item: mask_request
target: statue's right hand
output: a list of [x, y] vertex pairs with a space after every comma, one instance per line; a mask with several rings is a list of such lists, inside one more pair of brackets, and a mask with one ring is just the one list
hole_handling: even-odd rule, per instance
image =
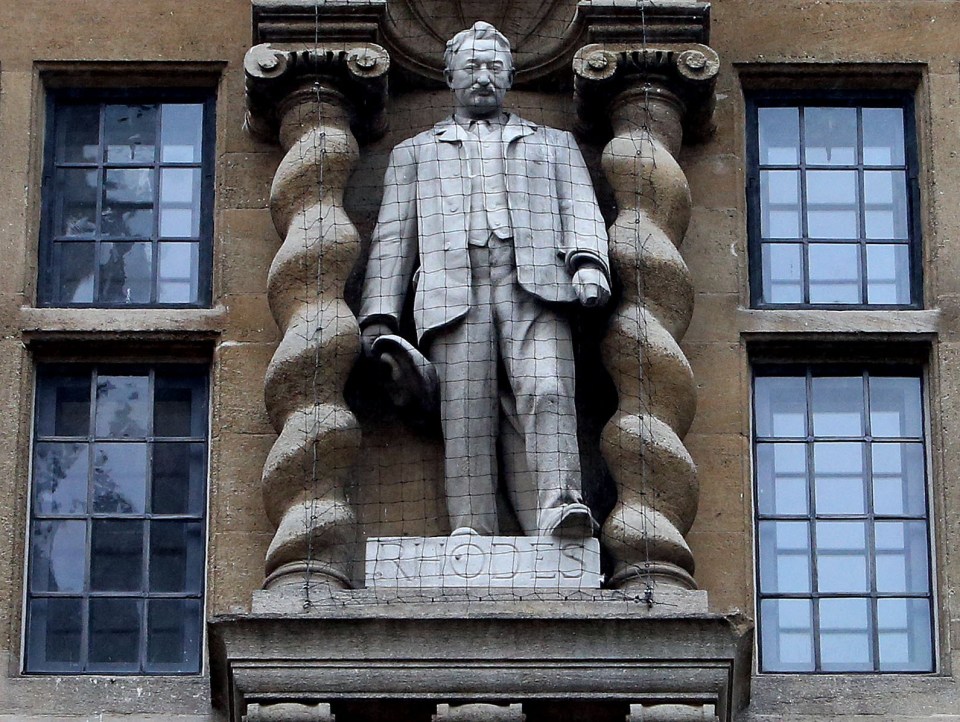
[[373, 344], [379, 337], [393, 333], [389, 324], [375, 322], [365, 326], [361, 332], [361, 344], [364, 355], [368, 357], [373, 357]]

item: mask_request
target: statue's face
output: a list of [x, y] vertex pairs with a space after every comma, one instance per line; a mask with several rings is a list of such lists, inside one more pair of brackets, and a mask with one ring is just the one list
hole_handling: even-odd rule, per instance
[[502, 107], [505, 94], [512, 84], [514, 72], [510, 52], [502, 47], [492, 38], [473, 39], [466, 42], [454, 55], [446, 72], [447, 83], [454, 93], [457, 109], [464, 115], [471, 118], [482, 118], [489, 117], [499, 112]]

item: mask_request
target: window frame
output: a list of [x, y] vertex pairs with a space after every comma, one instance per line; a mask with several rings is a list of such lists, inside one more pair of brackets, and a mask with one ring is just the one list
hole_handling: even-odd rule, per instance
[[[167, 309], [188, 308], [208, 308], [212, 306], [216, 141], [216, 94], [214, 89], [205, 87], [109, 88], [49, 88], [46, 95], [44, 140], [40, 192], [40, 220], [38, 254], [36, 302], [38, 307], [49, 308]], [[54, 236], [56, 205], [55, 181], [57, 158], [58, 109], [66, 106], [94, 104], [104, 105], [182, 103], [203, 104], [203, 118], [201, 131], [200, 188], [198, 251], [198, 276], [197, 299], [196, 303], [109, 303], [99, 302], [69, 303], [57, 299], [58, 270], [55, 265]], [[155, 264], [151, 272], [151, 289], [156, 289], [158, 268]], [[150, 243], [155, 257], [158, 238], [141, 239]], [[155, 159], [150, 165], [155, 173], [163, 166]], [[103, 158], [97, 160], [97, 168], [111, 166]], [[104, 143], [102, 126], [100, 132], [100, 147]], [[102, 181], [97, 188], [98, 196], [103, 190]], [[97, 249], [101, 241], [94, 237]], [[95, 255], [94, 264], [99, 264]]]
[[[127, 677], [196, 677], [205, 673], [207, 640], [205, 627], [210, 518], [209, 506], [211, 443], [211, 370], [208, 360], [178, 361], [40, 361], [35, 365], [26, 512], [23, 582], [20, 670], [26, 676], [67, 676], [86, 677], [100, 675]], [[147, 473], [144, 479], [145, 505], [143, 511], [130, 514], [95, 511], [91, 504], [93, 483], [89, 471], [86, 483], [87, 508], [82, 514], [38, 513], [35, 507], [36, 483], [36, 447], [38, 443], [81, 443], [88, 448], [104, 443], [143, 443], [146, 447]], [[80, 590], [57, 593], [32, 591], [34, 570], [32, 555], [34, 523], [58, 519], [82, 522], [86, 531], [83, 552], [84, 573]], [[92, 590], [90, 578], [94, 543], [90, 533], [91, 525], [97, 520], [138, 522], [141, 526], [141, 586], [133, 590]], [[196, 511], [156, 514], [150, 507], [152, 468], [156, 444], [199, 444], [201, 436], [203, 445], [201, 486]], [[75, 668], [67, 669], [65, 665], [30, 667], [31, 600], [58, 598], [78, 599], [80, 603], [80, 660]], [[150, 588], [151, 528], [158, 522], [199, 524], [198, 576], [197, 591], [155, 591]], [[139, 621], [135, 669], [103, 663], [92, 669], [88, 659], [91, 622], [88, 606], [92, 599], [138, 599]], [[96, 411], [96, 380], [100, 375], [120, 376], [134, 374], [148, 379], [149, 404], [146, 410], [150, 417], [149, 432], [142, 437], [105, 437], [97, 434], [94, 423]], [[176, 663], [157, 663], [152, 670], [148, 659], [150, 630], [149, 602], [166, 599], [181, 601], [196, 600], [198, 607], [197, 645], [187, 650], [194, 659], [195, 667], [175, 669]], [[86, 436], [40, 435], [41, 413], [40, 393], [42, 376], [53, 378], [63, 372], [88, 376], [91, 387], [89, 423]], [[197, 382], [201, 398], [191, 412], [202, 425], [202, 433], [185, 436], [157, 436], [153, 425], [156, 411], [156, 379], [159, 372], [167, 378], [188, 378]]]
[[[757, 673], [765, 675], [904, 675], [919, 676], [936, 674], [939, 667], [939, 634], [934, 501], [932, 490], [930, 410], [927, 397], [928, 382], [925, 367], [904, 360], [888, 363], [755, 361], [751, 368], [750, 404], [751, 432], [751, 478], [754, 567]], [[811, 463], [815, 443], [834, 440], [852, 441], [854, 437], [817, 436], [812, 425], [811, 379], [861, 376], [864, 381], [864, 425], [858, 442], [867, 445], [878, 439], [882, 443], [910, 443], [906, 436], [893, 437], [873, 436], [869, 425], [870, 408], [866, 403], [870, 393], [867, 379], [889, 377], [916, 379], [919, 393], [920, 437], [914, 441], [922, 444], [924, 514], [877, 514], [869, 497], [874, 476], [872, 469], [862, 469], [867, 503], [862, 514], [818, 513], [814, 500], [816, 475]], [[929, 610], [930, 667], [922, 670], [880, 669], [877, 600], [885, 598], [926, 600]], [[925, 592], [879, 592], [876, 588], [875, 558], [877, 549], [874, 537], [878, 522], [907, 522], [921, 520], [925, 525], [927, 588]], [[866, 578], [869, 588], [863, 592], [823, 592], [817, 589], [817, 549], [814, 526], [824, 521], [863, 521], [865, 529]], [[819, 600], [823, 598], [865, 600], [869, 606], [867, 622], [873, 669], [823, 669], [820, 648]], [[764, 656], [761, 606], [765, 599], [789, 599], [808, 600], [811, 607], [810, 630], [814, 669], [764, 669]], [[761, 521], [801, 521], [808, 525], [810, 590], [806, 592], [764, 592], [761, 575]], [[759, 445], [778, 440], [803, 444], [805, 459], [805, 491], [807, 498], [806, 514], [763, 514], [760, 508], [760, 476]], [[802, 378], [806, 387], [804, 392], [806, 437], [759, 436], [756, 382], [758, 378]], [[869, 446], [862, 452], [870, 457]]]
[[[919, 180], [920, 164], [915, 92], [908, 90], [875, 91], [871, 90], [847, 90], [813, 91], [792, 90], [776, 91], [767, 89], [745, 92], [746, 130], [746, 186], [749, 298], [750, 308], [777, 310], [919, 310], [924, 308], [923, 265], [923, 242]], [[853, 303], [813, 303], [806, 301], [795, 303], [776, 303], [763, 300], [759, 134], [759, 107], [807, 108], [812, 107], [838, 107], [857, 108], [888, 107], [895, 106], [902, 107], [904, 118], [904, 161], [906, 169], [907, 238], [909, 268], [908, 275], [910, 302], [905, 304]], [[801, 268], [801, 289], [804, 298], [809, 298], [809, 263], [804, 261]], [[860, 295], [863, 300], [866, 280], [863, 272], [867, 261], [861, 252], [859, 261]], [[806, 209], [806, 193], [801, 179], [800, 197], [801, 213]], [[862, 173], [865, 165], [861, 156], [856, 163], [858, 173]], [[857, 243], [861, 248], [870, 243], [862, 238], [863, 229]], [[796, 241], [804, 246], [809, 245], [811, 238], [800, 238]], [[798, 168], [804, 167], [802, 156], [798, 161]], [[858, 212], [862, 217], [863, 207], [858, 203]]]

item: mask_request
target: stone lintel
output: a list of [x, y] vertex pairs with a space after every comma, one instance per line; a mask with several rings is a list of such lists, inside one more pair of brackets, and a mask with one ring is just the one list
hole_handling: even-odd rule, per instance
[[387, 94], [387, 78], [390, 62], [387, 52], [378, 45], [366, 42], [339, 42], [312, 46], [259, 44], [248, 50], [244, 59], [247, 110], [245, 124], [249, 132], [264, 140], [275, 140], [287, 100], [298, 93], [310, 92], [312, 88], [329, 99], [331, 90], [342, 97], [351, 114], [351, 128], [360, 141], [378, 136], [385, 128], [384, 108]]
[[385, 17], [387, 0], [252, 0], [253, 44], [272, 42], [367, 42], [382, 43], [381, 23]]
[[647, 94], [667, 94], [682, 104], [684, 131], [692, 140], [702, 139], [712, 134], [712, 117], [715, 99], [714, 90], [720, 63], [717, 53], [711, 47], [701, 44], [594, 43], [578, 50], [573, 61], [578, 112], [583, 130], [589, 133], [604, 135], [609, 133], [609, 105], [627, 93], [634, 93], [639, 104]]
[[368, 539], [366, 547], [366, 587], [419, 588], [469, 588], [599, 589], [601, 583], [599, 542], [596, 538], [563, 540], [551, 537], [461, 535], [442, 537], [381, 537]]
[[709, 43], [710, 23], [710, 3], [689, 0], [663, 0], [651, 1], [621, 0], [580, 0], [577, 10], [578, 16], [587, 27], [587, 40], [592, 43], [610, 42], [633, 43], [641, 42], [654, 43]]
[[479, 703], [538, 705], [611, 706], [670, 704], [713, 705], [719, 720], [728, 722], [748, 703], [752, 625], [740, 614], [650, 612], [645, 604], [633, 602], [541, 602], [395, 603], [341, 608], [331, 604], [304, 614], [255, 614], [216, 617], [209, 624], [211, 673], [215, 704], [236, 722], [248, 704], [297, 703], [359, 708], [373, 704], [383, 711], [395, 706]]

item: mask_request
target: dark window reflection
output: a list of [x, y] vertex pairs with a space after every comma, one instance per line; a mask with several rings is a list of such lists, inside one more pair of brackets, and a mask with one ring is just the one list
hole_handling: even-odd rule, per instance
[[149, 602], [147, 668], [156, 671], [189, 671], [199, 669], [199, 654], [201, 647], [201, 605], [199, 599], [154, 599]]
[[27, 666], [57, 672], [70, 672], [79, 671], [81, 660], [82, 618], [82, 601], [78, 598], [43, 598], [30, 601], [29, 607], [27, 637], [29, 641], [27, 648]]
[[129, 366], [96, 368], [88, 365], [52, 364], [38, 366], [31, 490], [25, 661], [27, 672], [64, 673], [197, 673], [200, 667], [204, 573], [207, 442], [207, 369], [196, 365]]
[[103, 669], [135, 670], [139, 668], [139, 650], [141, 606], [142, 602], [136, 599], [112, 598], [95, 598], [90, 600], [89, 643], [89, 662], [92, 670]]
[[144, 524], [140, 521], [117, 521], [96, 519], [92, 523], [90, 587], [94, 591], [140, 591], [143, 586], [143, 536]]
[[203, 166], [210, 150], [203, 148], [205, 105], [196, 101], [140, 104], [116, 103], [65, 104], [55, 109], [51, 119], [56, 128], [49, 162], [51, 182], [44, 190], [46, 212], [42, 233], [46, 249], [40, 258], [53, 268], [41, 267], [41, 301], [58, 304], [131, 305], [195, 305], [201, 302], [201, 259], [209, 250], [209, 223], [204, 224], [203, 196], [210, 179]]

